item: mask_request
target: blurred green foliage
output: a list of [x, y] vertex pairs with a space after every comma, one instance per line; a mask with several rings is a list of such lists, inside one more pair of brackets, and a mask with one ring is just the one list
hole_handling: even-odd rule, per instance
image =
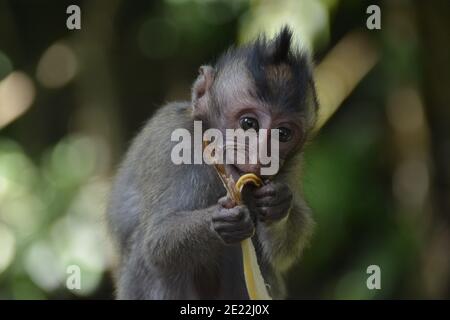
[[[96, 171], [96, 151], [100, 150], [90, 139], [80, 136], [67, 136], [45, 153], [36, 164], [26, 156], [23, 149], [15, 142], [4, 139], [0, 140], [1, 218], [1, 225], [5, 232], [13, 233], [14, 237], [8, 242], [2, 241], [2, 267], [10, 267], [2, 272], [2, 298], [11, 297], [21, 299], [44, 298], [48, 294], [62, 288], [65, 283], [66, 267], [73, 264], [80, 266], [83, 271], [81, 296], [94, 292], [106, 267], [105, 241], [100, 232], [107, 187], [105, 183], [90, 178]], [[6, 255], [5, 250], [12, 253]]]

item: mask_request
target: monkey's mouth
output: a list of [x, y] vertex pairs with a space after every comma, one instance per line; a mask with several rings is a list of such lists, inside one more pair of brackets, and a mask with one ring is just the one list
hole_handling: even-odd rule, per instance
[[225, 166], [225, 171], [228, 176], [231, 176], [234, 181], [237, 182], [241, 176], [245, 174], [252, 173], [256, 175], [261, 178], [259, 166], [253, 166], [241, 165], [243, 166], [235, 165], [230, 165], [232, 164]]
[[256, 175], [264, 181], [268, 180], [272, 180], [275, 176], [275, 174], [262, 174], [260, 165], [241, 165], [241, 166], [233, 164], [229, 164], [225, 166], [225, 171], [226, 175], [232, 178], [234, 182], [237, 182], [241, 176], [245, 174], [252, 173]]
[[232, 177], [233, 181], [235, 181], [235, 182], [239, 180], [240, 176], [241, 176], [246, 173], [240, 169], [235, 165], [228, 165], [225, 167], [225, 171], [227, 175]]

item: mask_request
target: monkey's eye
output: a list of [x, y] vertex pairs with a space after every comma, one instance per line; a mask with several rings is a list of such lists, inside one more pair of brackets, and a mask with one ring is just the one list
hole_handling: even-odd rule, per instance
[[259, 124], [257, 120], [253, 118], [249, 117], [244, 117], [240, 119], [240, 127], [244, 130], [254, 129], [256, 131], [260, 130], [259, 129]]
[[278, 127], [279, 133], [279, 140], [282, 142], [287, 142], [291, 140], [292, 138], [292, 130], [288, 128], [284, 127], [280, 127], [279, 129]]

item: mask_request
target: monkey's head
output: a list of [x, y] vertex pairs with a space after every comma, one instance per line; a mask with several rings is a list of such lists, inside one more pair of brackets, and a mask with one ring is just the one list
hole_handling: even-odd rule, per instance
[[[231, 48], [222, 55], [214, 66], [202, 66], [199, 71], [199, 75], [193, 86], [192, 95], [193, 117], [197, 120], [202, 120], [205, 128], [216, 128], [225, 133], [225, 129], [234, 129], [253, 130], [268, 129], [265, 136], [258, 135], [259, 143], [269, 141], [271, 129], [279, 129], [279, 152], [278, 156], [280, 167], [294, 153], [299, 152], [308, 136], [315, 122], [317, 107], [317, 101], [311, 67], [308, 55], [292, 46], [292, 33], [288, 27], [284, 27], [274, 39], [268, 40], [261, 36], [254, 42], [238, 48]], [[236, 164], [231, 166], [234, 171], [240, 174], [252, 172], [256, 174], [260, 174], [261, 165], [258, 159], [258, 164]]]

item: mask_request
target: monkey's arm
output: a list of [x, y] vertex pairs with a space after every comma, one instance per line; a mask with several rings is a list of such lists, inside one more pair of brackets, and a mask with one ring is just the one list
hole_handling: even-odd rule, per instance
[[287, 216], [281, 220], [273, 222], [269, 224], [258, 221], [256, 228], [258, 238], [264, 258], [272, 264], [279, 271], [283, 272], [288, 270], [300, 255], [308, 240], [312, 232], [313, 222], [309, 208], [306, 204], [303, 199], [294, 199], [293, 204]]
[[217, 211], [217, 204], [207, 208], [190, 211], [176, 211], [146, 215], [136, 231], [134, 242], [135, 244], [134, 253], [146, 258], [147, 262], [153, 265], [165, 268], [179, 267], [185, 269], [195, 268], [209, 264], [214, 260], [214, 256], [220, 249], [221, 241], [211, 228], [211, 217], [213, 212]]

